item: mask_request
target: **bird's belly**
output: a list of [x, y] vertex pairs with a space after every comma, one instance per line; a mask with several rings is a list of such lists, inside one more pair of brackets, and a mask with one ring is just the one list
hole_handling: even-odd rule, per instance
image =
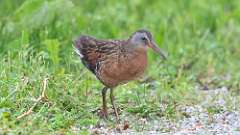
[[144, 54], [143, 56], [137, 56], [132, 59], [122, 59], [118, 61], [111, 62], [111, 61], [105, 63], [102, 68], [100, 72], [101, 76], [99, 79], [101, 80], [103, 84], [109, 87], [114, 87], [120, 84], [123, 84], [135, 79], [141, 76], [144, 72], [147, 66], [147, 58]]

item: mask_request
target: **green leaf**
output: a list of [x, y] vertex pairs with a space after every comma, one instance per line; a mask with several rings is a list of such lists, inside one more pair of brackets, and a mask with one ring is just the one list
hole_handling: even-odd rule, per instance
[[22, 31], [22, 34], [21, 45], [25, 47], [26, 49], [29, 45], [29, 33], [25, 31]]
[[59, 53], [60, 49], [59, 48], [60, 43], [59, 42], [57, 39], [47, 39], [49, 40], [45, 40], [44, 43], [45, 44], [51, 60], [55, 66], [58, 65], [59, 65], [60, 60]]

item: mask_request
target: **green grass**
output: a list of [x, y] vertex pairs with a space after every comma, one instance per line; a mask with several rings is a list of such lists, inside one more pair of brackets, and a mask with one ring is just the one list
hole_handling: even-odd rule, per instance
[[[73, 52], [72, 45], [72, 40], [83, 34], [93, 35], [99, 38], [127, 38], [131, 33], [140, 28], [145, 28], [152, 32], [159, 46], [168, 53], [168, 60], [163, 63], [158, 55], [150, 51], [149, 56], [149, 67], [146, 73], [149, 82], [131, 82], [127, 85], [118, 87], [115, 91], [118, 105], [123, 109], [121, 118], [125, 119], [125, 115], [148, 118], [150, 120], [155, 117], [166, 117], [170, 119], [180, 119], [179, 113], [174, 106], [189, 104], [196, 104], [204, 98], [195, 91], [196, 86], [212, 89], [227, 86], [236, 98], [240, 96], [240, 61], [240, 2], [236, 0], [203, 0], [199, 1], [189, 0], [155, 0], [151, 1], [145, 0], [140, 1], [136, 0], [129, 1], [125, 0], [116, 2], [103, 0], [99, 1], [57, 0], [0, 0], [0, 105], [0, 134], [5, 133], [26, 134], [30, 133], [39, 134], [44, 132], [57, 133], [73, 133], [72, 127], [80, 128], [82, 134], [88, 134], [87, 128], [91, 125], [96, 125], [99, 120], [97, 114], [91, 112], [101, 106], [101, 94], [100, 90], [103, 86], [99, 83], [91, 73], [84, 68], [79, 59]], [[43, 88], [43, 82], [44, 78], [49, 78], [46, 93], [48, 101], [40, 102], [34, 109], [32, 114], [16, 121], [16, 117], [26, 111], [35, 103]], [[216, 113], [216, 108], [210, 107], [208, 113]], [[113, 123], [113, 117], [106, 124], [111, 127]], [[160, 108], [160, 105], [166, 105], [165, 109]]]

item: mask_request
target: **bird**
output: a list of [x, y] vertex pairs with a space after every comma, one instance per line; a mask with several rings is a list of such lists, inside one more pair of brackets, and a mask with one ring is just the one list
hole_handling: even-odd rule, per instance
[[106, 94], [109, 89], [110, 91], [110, 98], [111, 102], [114, 112], [117, 121], [119, 121], [119, 117], [117, 109], [115, 103], [113, 91], [117, 86], [128, 83], [130, 81], [135, 80], [142, 76], [148, 64], [147, 56], [147, 52], [148, 48], [152, 48], [156, 52], [165, 60], [166, 59], [166, 55], [158, 46], [154, 40], [152, 34], [147, 30], [143, 29], [139, 29], [130, 35], [128, 39], [124, 40], [110, 39], [98, 39], [94, 37], [86, 35], [82, 35], [74, 41], [74, 48], [75, 52], [79, 55], [82, 62], [84, 66], [92, 72], [96, 77], [104, 86], [102, 90], [102, 102], [101, 117], [108, 118], [108, 111], [106, 98]]

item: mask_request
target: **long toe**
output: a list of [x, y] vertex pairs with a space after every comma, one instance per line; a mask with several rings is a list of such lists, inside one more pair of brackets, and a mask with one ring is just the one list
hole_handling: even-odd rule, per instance
[[103, 119], [108, 119], [108, 112], [104, 110], [100, 110], [98, 113], [99, 117]]

